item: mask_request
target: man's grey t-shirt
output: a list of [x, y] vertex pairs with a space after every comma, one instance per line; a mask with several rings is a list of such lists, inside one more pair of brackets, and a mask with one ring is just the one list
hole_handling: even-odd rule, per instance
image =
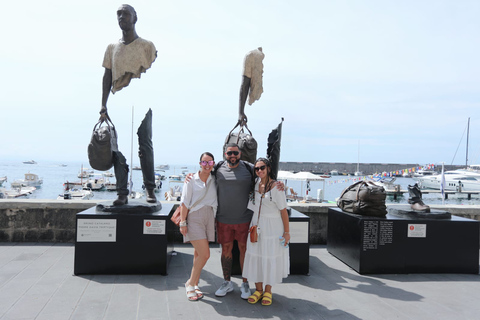
[[[226, 160], [217, 170], [216, 175], [216, 180], [218, 205], [216, 218], [220, 223], [231, 224], [238, 224], [250, 222], [253, 214], [253, 212], [247, 208], [253, 170], [253, 165], [247, 162], [241, 161], [236, 168], [230, 168]], [[245, 166], [250, 166], [252, 170], [250, 170]]]

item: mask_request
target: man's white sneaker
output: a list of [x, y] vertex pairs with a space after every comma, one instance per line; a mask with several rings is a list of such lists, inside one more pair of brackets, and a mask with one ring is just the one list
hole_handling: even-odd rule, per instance
[[241, 298], [247, 300], [251, 294], [251, 293], [248, 282], [242, 282], [240, 289], [241, 291]]
[[233, 285], [231, 281], [224, 281], [220, 288], [215, 292], [215, 295], [221, 297], [225, 296], [227, 293], [233, 291]]

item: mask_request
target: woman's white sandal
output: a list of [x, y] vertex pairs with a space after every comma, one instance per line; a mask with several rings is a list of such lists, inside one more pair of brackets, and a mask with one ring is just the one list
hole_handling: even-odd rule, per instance
[[185, 284], [186, 294], [188, 300], [191, 301], [196, 301], [198, 300], [197, 293], [195, 291], [195, 287], [193, 286], [187, 286], [187, 284]]

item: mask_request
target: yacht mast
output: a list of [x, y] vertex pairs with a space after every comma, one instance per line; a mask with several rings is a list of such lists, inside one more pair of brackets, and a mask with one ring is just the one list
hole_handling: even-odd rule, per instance
[[468, 168], [468, 152], [469, 136], [469, 130], [470, 116], [468, 119], [467, 129], [467, 133], [466, 148], [466, 168]]

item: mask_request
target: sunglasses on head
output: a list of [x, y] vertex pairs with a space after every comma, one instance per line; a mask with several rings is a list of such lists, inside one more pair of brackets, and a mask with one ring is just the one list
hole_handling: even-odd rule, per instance
[[239, 155], [239, 151], [229, 151], [225, 153], [229, 156], [233, 155], [237, 156]]
[[267, 165], [265, 165], [258, 167], [254, 167], [255, 171], [261, 171], [265, 170], [266, 166]]
[[208, 161], [200, 161], [200, 164], [204, 166], [208, 165], [212, 166], [214, 165], [214, 161], [212, 160]]

